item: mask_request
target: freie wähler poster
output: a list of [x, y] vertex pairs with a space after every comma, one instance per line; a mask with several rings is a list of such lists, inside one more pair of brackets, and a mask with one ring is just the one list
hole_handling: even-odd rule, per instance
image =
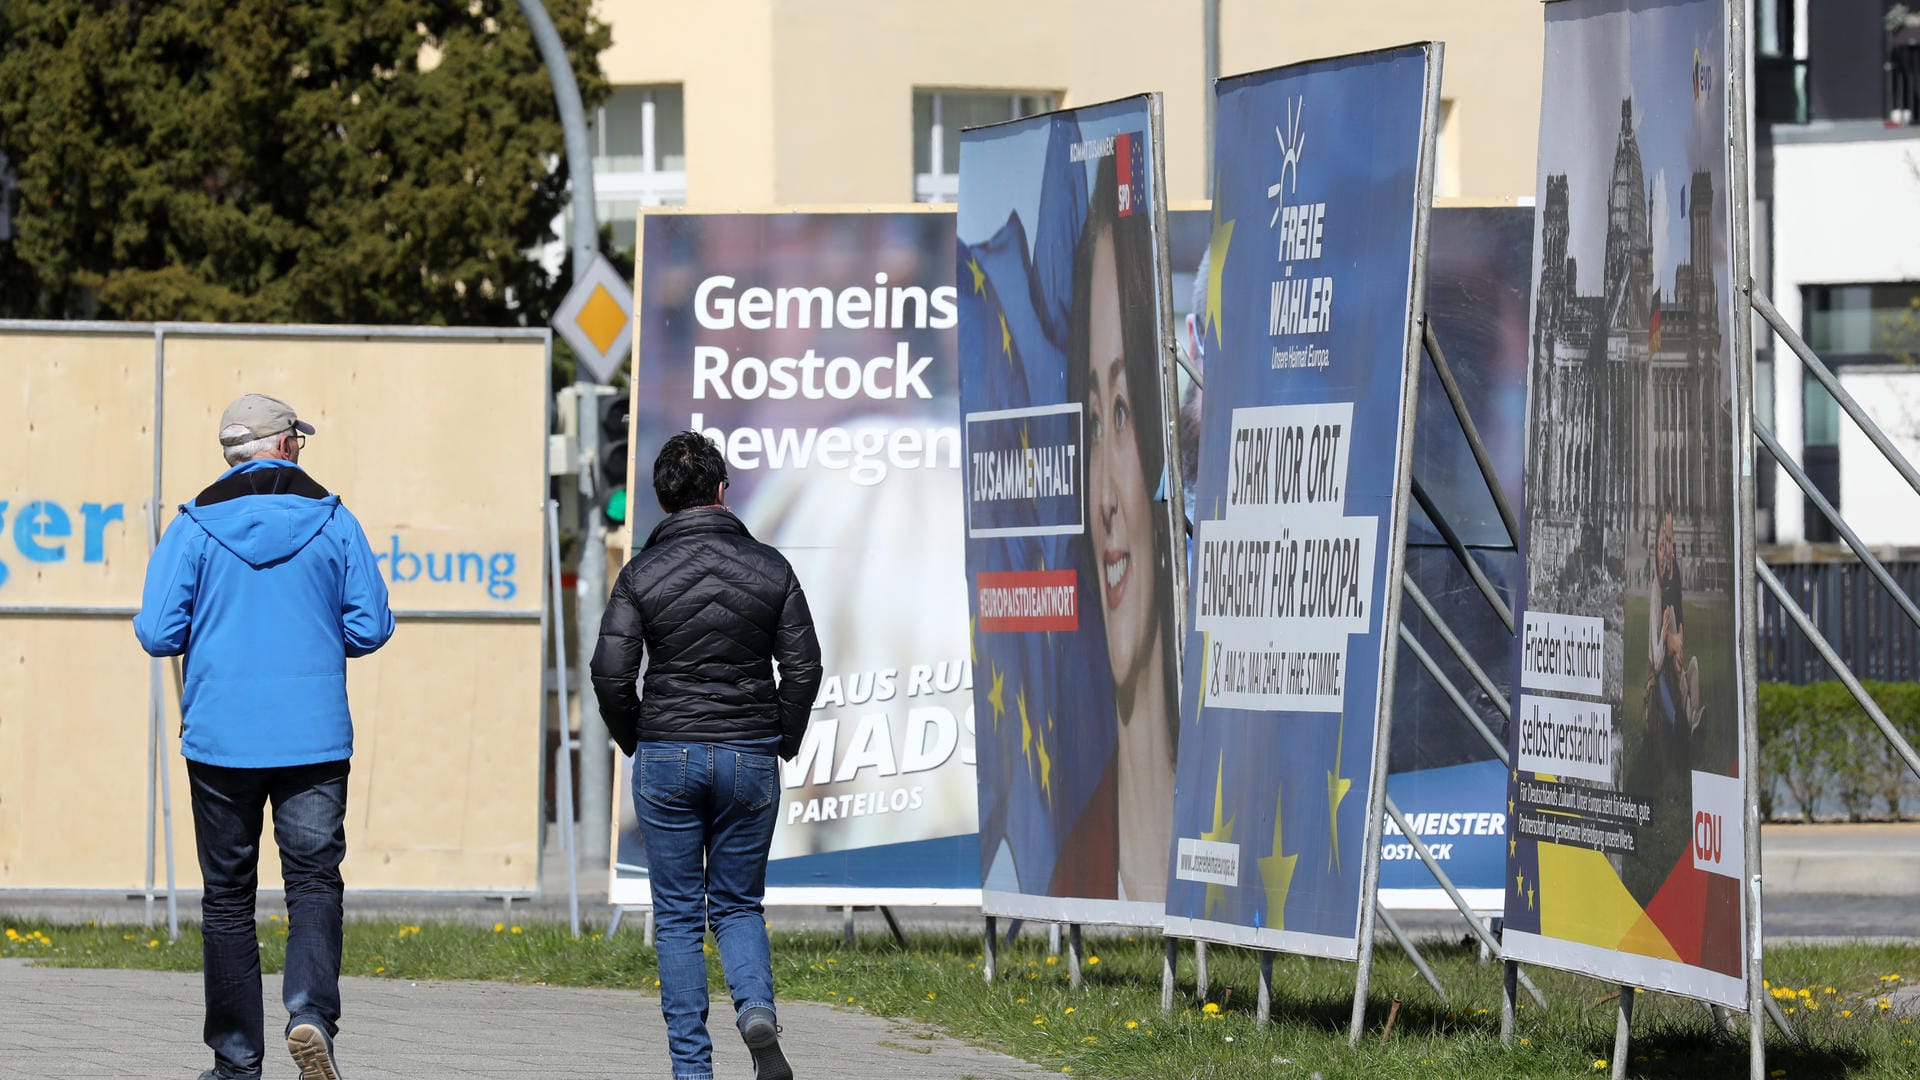
[[1383, 734], [1404, 539], [1418, 321], [1422, 299], [1419, 256], [1428, 210], [1440, 47], [1430, 44], [1310, 62], [1218, 82], [1216, 175], [1208, 302], [1200, 323], [1207, 356], [1201, 423], [1190, 612], [1166, 924], [1168, 934], [1342, 959], [1356, 957], [1367, 865], [1380, 840], [1377, 784], [1384, 771]]
[[1739, 545], [1732, 282], [1729, 196], [1744, 197], [1745, 179], [1728, 171], [1725, 16], [1721, 0], [1572, 0], [1547, 6], [1528, 413], [1526, 564], [1517, 665], [1505, 943], [1511, 957], [1742, 1008], [1747, 1001], [1744, 896], [1746, 807], [1735, 563]]
[[[1525, 205], [1435, 205], [1431, 215], [1426, 310], [1512, 507], [1522, 506], [1533, 210]], [[1474, 909], [1499, 913], [1505, 897], [1507, 770], [1486, 740], [1463, 719], [1443, 689], [1407, 651], [1395, 668], [1387, 792]], [[1503, 599], [1512, 606], [1521, 564], [1515, 540], [1506, 530], [1432, 365], [1421, 365], [1414, 447], [1414, 465], [1427, 492]], [[1511, 700], [1513, 638], [1417, 505], [1407, 535], [1407, 571], [1505, 699]], [[1170, 241], [1175, 325], [1185, 363], [1204, 374], [1208, 352], [1202, 340], [1213, 220], [1210, 209], [1182, 206], [1171, 211]], [[1379, 898], [1388, 909], [1453, 910], [1454, 905], [1395, 825], [1388, 821], [1382, 855]], [[1505, 718], [1422, 615], [1402, 610], [1405, 624], [1499, 740], [1505, 740]], [[1197, 478], [1202, 388], [1183, 376], [1179, 401], [1180, 460], [1190, 507]]]
[[965, 437], [967, 582], [972, 606], [983, 900], [986, 914], [1082, 923], [1157, 925], [1162, 911], [1177, 741], [1180, 576], [1183, 569], [1178, 462], [1171, 443], [1170, 321], [1159, 161], [1159, 98], [1143, 96], [966, 131], [961, 141], [956, 278], [960, 286], [960, 389]]
[[[696, 428], [719, 443], [729, 471], [728, 503], [757, 538], [782, 550], [805, 588], [822, 645], [825, 676], [802, 749], [781, 768], [780, 806], [767, 874], [768, 903], [971, 905], [978, 902], [972, 694], [959, 533], [961, 456], [954, 354], [957, 299], [952, 274], [952, 215], [935, 210], [830, 213], [647, 213], [640, 220], [636, 300], [633, 522], [636, 549], [662, 516], [651, 493], [652, 458], [669, 435]], [[647, 860], [634, 812], [628, 763], [619, 761], [611, 902], [647, 903]]]

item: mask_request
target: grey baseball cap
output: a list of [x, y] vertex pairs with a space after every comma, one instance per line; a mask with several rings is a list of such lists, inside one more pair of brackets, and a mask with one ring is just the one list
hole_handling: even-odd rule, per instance
[[219, 432], [222, 446], [232, 446], [297, 430], [302, 434], [313, 435], [316, 429], [312, 425], [298, 419], [292, 406], [278, 399], [262, 394], [248, 393], [233, 401], [222, 414]]

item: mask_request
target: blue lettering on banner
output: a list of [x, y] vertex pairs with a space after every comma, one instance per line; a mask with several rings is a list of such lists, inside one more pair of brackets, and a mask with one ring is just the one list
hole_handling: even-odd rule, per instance
[[[18, 555], [33, 563], [60, 563], [68, 560], [69, 542], [74, 536], [73, 515], [60, 503], [49, 500], [34, 500], [15, 509], [9, 522], [10, 503], [0, 499], [0, 537], [10, 536]], [[83, 563], [103, 563], [105, 559], [105, 532], [108, 525], [125, 521], [125, 503], [108, 504], [88, 502], [80, 505], [80, 556]], [[0, 585], [6, 584], [11, 572], [5, 560], [0, 558]]]
[[510, 601], [517, 595], [517, 585], [513, 578], [516, 566], [515, 553], [502, 551], [484, 555], [477, 552], [418, 553], [403, 549], [398, 534], [390, 535], [390, 550], [376, 552], [374, 556], [375, 567], [385, 566], [384, 573], [390, 583], [405, 583], [421, 580], [437, 583], [475, 583], [483, 586], [488, 596], [499, 601]]

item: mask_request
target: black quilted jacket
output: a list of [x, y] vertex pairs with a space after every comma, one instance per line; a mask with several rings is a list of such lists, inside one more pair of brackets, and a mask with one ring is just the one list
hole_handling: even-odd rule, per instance
[[797, 754], [821, 679], [820, 650], [805, 596], [788, 561], [773, 547], [757, 542], [730, 509], [715, 506], [686, 509], [663, 520], [619, 575], [603, 617], [591, 669], [601, 713], [616, 742], [629, 754], [640, 740], [707, 742], [780, 737], [782, 758]]

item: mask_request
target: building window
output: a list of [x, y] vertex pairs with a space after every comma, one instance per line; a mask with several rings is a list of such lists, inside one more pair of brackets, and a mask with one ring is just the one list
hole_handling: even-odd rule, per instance
[[1887, 362], [1920, 363], [1920, 282], [1810, 286], [1804, 289], [1806, 342], [1816, 353], [1832, 363]]
[[[1920, 361], [1920, 282], [1808, 286], [1803, 288], [1804, 338], [1812, 350], [1836, 370], [1855, 365], [1914, 364]], [[1803, 376], [1803, 465], [1814, 484], [1837, 509], [1842, 509], [1840, 495], [1840, 446], [1843, 420], [1838, 403], [1809, 372]], [[1808, 499], [1805, 511], [1805, 535], [1812, 542], [1830, 542], [1838, 539], [1831, 526]]]
[[680, 85], [618, 87], [590, 116], [589, 144], [593, 159], [595, 193], [599, 220], [612, 226], [614, 250], [631, 251], [636, 244], [636, 219], [641, 207], [685, 204], [687, 196], [684, 91]]
[[914, 135], [914, 200], [920, 202], [951, 202], [957, 200], [960, 132], [965, 128], [1017, 119], [1055, 109], [1055, 96], [1049, 93], [1019, 93], [943, 90], [915, 90], [913, 97]]

